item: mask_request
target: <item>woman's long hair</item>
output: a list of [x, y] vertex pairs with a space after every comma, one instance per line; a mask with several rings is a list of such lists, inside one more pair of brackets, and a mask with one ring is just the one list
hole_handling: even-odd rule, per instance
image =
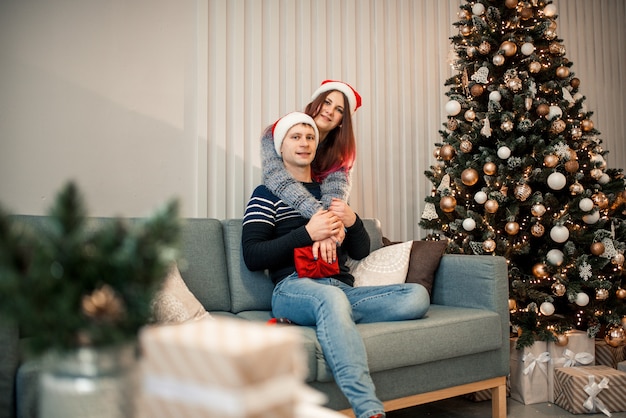
[[[341, 170], [347, 174], [352, 169], [356, 156], [356, 143], [352, 123], [349, 102], [348, 98], [342, 93], [345, 103], [343, 116], [340, 124], [328, 133], [324, 141], [321, 141], [317, 149], [316, 155], [312, 163], [313, 179], [319, 182], [323, 181], [330, 173]], [[320, 113], [322, 106], [330, 91], [321, 94], [305, 107], [305, 112], [314, 119]]]

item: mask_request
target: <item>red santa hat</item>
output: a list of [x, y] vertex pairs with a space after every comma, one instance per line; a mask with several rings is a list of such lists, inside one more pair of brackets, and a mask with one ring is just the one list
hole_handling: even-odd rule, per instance
[[347, 97], [349, 102], [351, 114], [354, 114], [357, 109], [361, 106], [361, 97], [357, 91], [353, 87], [346, 83], [341, 81], [329, 80], [325, 80], [318, 88], [313, 94], [311, 100], [313, 100], [318, 97], [321, 93], [335, 90], [339, 91]]
[[307, 124], [313, 127], [314, 132], [315, 132], [316, 148], [319, 143], [319, 131], [312, 117], [302, 112], [291, 112], [282, 117], [275, 122], [272, 128], [273, 139], [276, 152], [280, 156], [280, 149], [283, 141], [288, 131], [294, 126], [298, 124]]

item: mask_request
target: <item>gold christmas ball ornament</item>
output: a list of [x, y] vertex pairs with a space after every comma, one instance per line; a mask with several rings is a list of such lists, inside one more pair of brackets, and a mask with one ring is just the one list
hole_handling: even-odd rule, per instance
[[558, 42], [552, 42], [549, 46], [549, 52], [554, 55], [561, 56], [565, 54], [565, 47], [561, 44]]
[[468, 36], [472, 34], [472, 27], [464, 25], [460, 29], [460, 33], [464, 36]]
[[458, 127], [458, 121], [454, 118], [449, 118], [447, 122], [447, 128], [451, 131], [455, 131]]
[[537, 278], [543, 279], [549, 277], [549, 273], [547, 264], [542, 263], [537, 263], [532, 267], [532, 271], [533, 275]]
[[475, 120], [476, 116], [476, 114], [474, 110], [473, 109], [469, 109], [464, 113], [464, 117], [468, 122], [472, 122]]
[[521, 201], [525, 201], [530, 195], [532, 191], [531, 187], [526, 184], [520, 184], [515, 187], [514, 191], [514, 195], [517, 199]]
[[517, 308], [517, 304], [515, 299], [509, 299], [508, 302], [509, 310], [512, 311], [516, 310]]
[[517, 46], [514, 42], [508, 41], [504, 41], [500, 46], [500, 51], [501, 49], [506, 57], [510, 57], [515, 55], [517, 51]]
[[538, 116], [542, 117], [548, 115], [550, 108], [548, 104], [543, 103], [539, 105], [538, 105], [536, 109], [536, 112]]
[[591, 244], [590, 249], [591, 253], [596, 256], [599, 256], [604, 253], [605, 249], [604, 243], [600, 242], [595, 242]]
[[562, 79], [566, 78], [570, 75], [570, 71], [567, 67], [563, 66], [559, 66], [556, 70], [556, 75], [557, 77]]
[[550, 131], [553, 133], [558, 134], [562, 132], [566, 129], [566, 123], [561, 119], [557, 119], [552, 122]]
[[513, 130], [514, 126], [513, 122], [509, 120], [505, 120], [501, 125], [501, 129], [505, 132], [510, 132]]
[[488, 239], [484, 241], [482, 245], [483, 250], [489, 253], [495, 251], [496, 247], [496, 242], [492, 239]]
[[552, 291], [554, 295], [560, 297], [566, 294], [566, 286], [562, 283], [560, 281], [556, 281], [551, 287]]
[[519, 77], [514, 77], [509, 80], [506, 83], [507, 88], [514, 92], [517, 92], [521, 90], [523, 86], [522, 81]]
[[531, 207], [531, 211], [532, 215], [536, 217], [540, 217], [544, 215], [546, 211], [546, 209], [544, 205], [540, 203], [536, 203]]
[[468, 186], [472, 186], [476, 184], [479, 178], [479, 174], [478, 171], [472, 168], [466, 168], [461, 174], [461, 180], [464, 185]]
[[598, 192], [598, 193], [593, 194], [591, 198], [596, 206], [600, 209], [606, 209], [608, 206], [609, 201], [606, 195], [602, 192]]
[[487, 175], [492, 176], [496, 173], [497, 169], [497, 167], [495, 163], [491, 162], [488, 162], [484, 164], [483, 168], [483, 172]]
[[584, 132], [588, 132], [594, 129], [594, 125], [593, 121], [589, 119], [586, 119], [581, 122], [581, 128]]
[[449, 213], [454, 211], [456, 207], [456, 199], [452, 196], [443, 196], [440, 201], [440, 207], [444, 212]]
[[492, 61], [494, 65], [498, 66], [502, 66], [505, 62], [505, 58], [504, 56], [500, 54], [497, 54], [493, 56]]
[[621, 325], [613, 325], [607, 329], [606, 333], [604, 338], [606, 343], [610, 346], [615, 348], [620, 347], [626, 344], [626, 332]]
[[609, 291], [607, 289], [601, 288], [600, 289], [596, 289], [596, 300], [598, 300], [602, 301], [608, 299], [609, 295]]
[[575, 77], [570, 80], [570, 86], [575, 89], [577, 89], [579, 87], [580, 83], [580, 79], [579, 79]]
[[433, 157], [438, 160], [440, 159], [440, 147], [435, 147], [435, 149], [433, 151]]
[[624, 254], [620, 253], [617, 253], [616, 255], [612, 257], [611, 262], [615, 265], [619, 266], [623, 266], [625, 259]]
[[497, 212], [499, 207], [499, 205], [497, 201], [492, 199], [490, 199], [485, 202], [484, 207], [487, 212], [491, 214], [493, 214]]
[[440, 156], [443, 160], [448, 161], [454, 158], [455, 154], [455, 150], [453, 146], [448, 144], [444, 144], [440, 149], [440, 153], [439, 151]]
[[491, 46], [488, 41], [483, 41], [478, 47], [478, 52], [483, 55], [487, 55], [491, 50]]
[[569, 338], [567, 334], [563, 333], [561, 334], [555, 334], [555, 338], [556, 338], [555, 344], [558, 346], [563, 347], [567, 346], [569, 342]]
[[583, 185], [577, 182], [576, 182], [572, 184], [569, 189], [571, 194], [573, 195], [577, 195], [583, 193], [585, 189]]
[[519, 233], [520, 227], [518, 223], [513, 221], [514, 222], [508, 222], [505, 226], [505, 230], [508, 235], [515, 235]]
[[541, 71], [542, 67], [541, 63], [537, 61], [533, 61], [529, 63], [529, 71], [532, 73], [538, 73]]
[[574, 160], [569, 160], [571, 161], [568, 161], [564, 164], [565, 168], [565, 170], [569, 173], [573, 173], [577, 172], [579, 168], [579, 164], [578, 161]]
[[616, 296], [617, 298], [622, 300], [626, 299], [626, 289], [619, 287], [616, 292]]
[[582, 131], [580, 127], [574, 127], [570, 130], [570, 134], [573, 139], [579, 139], [581, 136], [582, 138]]
[[518, 4], [518, 0], [505, 0], [505, 6], [510, 9], [514, 9], [516, 8]]
[[482, 95], [484, 91], [484, 89], [483, 85], [479, 84], [475, 84], [470, 88], [470, 92], [473, 97], [478, 97]]
[[533, 10], [531, 5], [530, 7], [530, 4], [523, 6], [520, 12], [520, 16], [522, 19], [523, 20], [527, 20], [533, 17]]
[[555, 167], [558, 164], [559, 160], [558, 156], [554, 154], [549, 154], [544, 157], [544, 166], [551, 168]]
[[531, 234], [535, 237], [541, 237], [543, 236], [545, 232], [545, 228], [542, 224], [538, 223], [536, 223], [532, 225], [531, 230]]
[[459, 147], [460, 151], [464, 153], [468, 153], [472, 151], [473, 146], [472, 142], [468, 140], [462, 140], [460, 143]]

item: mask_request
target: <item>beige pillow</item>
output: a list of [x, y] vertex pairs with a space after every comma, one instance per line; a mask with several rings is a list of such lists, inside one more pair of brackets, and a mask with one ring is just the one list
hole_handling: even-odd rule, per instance
[[409, 266], [410, 256], [413, 240], [398, 244], [383, 247], [374, 251], [360, 261], [352, 271], [352, 275], [355, 277], [354, 287], [386, 285], [404, 283], [406, 280]]
[[173, 265], [170, 270], [163, 283], [162, 287], [156, 294], [152, 304], [152, 310], [154, 322], [170, 324], [173, 323], [180, 323], [192, 320], [202, 319], [210, 316], [198, 299], [193, 294], [188, 288], [181, 275], [177, 265]]

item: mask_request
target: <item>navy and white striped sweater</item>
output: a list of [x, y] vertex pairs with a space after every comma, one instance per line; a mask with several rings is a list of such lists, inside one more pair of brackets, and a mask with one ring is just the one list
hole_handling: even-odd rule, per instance
[[[312, 245], [313, 241], [304, 227], [309, 221], [275, 195], [265, 185], [260, 185], [254, 191], [248, 203], [243, 220], [242, 242], [244, 262], [251, 271], [269, 269], [270, 276], [275, 284], [295, 271], [293, 253], [294, 248]], [[352, 286], [354, 280], [345, 264], [348, 255], [355, 259], [360, 259], [368, 255], [370, 244], [369, 237], [359, 216], [354, 225], [348, 228], [344, 242], [338, 249], [338, 258], [340, 269], [340, 273], [334, 277]], [[321, 192], [319, 183], [302, 183], [305, 188], [319, 200]]]

